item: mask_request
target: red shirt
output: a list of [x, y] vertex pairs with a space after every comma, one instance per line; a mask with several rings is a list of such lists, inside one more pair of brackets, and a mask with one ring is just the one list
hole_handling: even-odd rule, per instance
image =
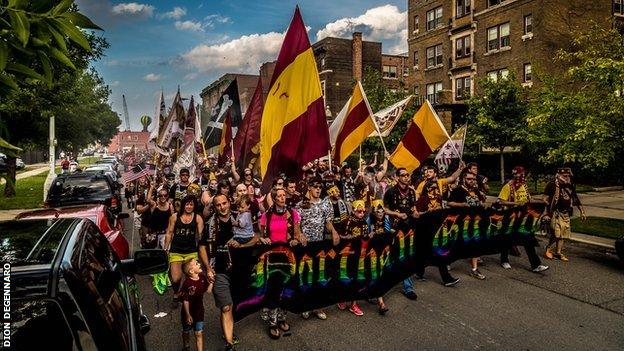
[[[189, 301], [189, 312], [194, 322], [203, 321], [205, 312], [203, 304], [203, 294], [207, 291], [208, 283], [206, 276], [203, 274], [199, 274], [199, 279], [195, 280], [186, 277], [180, 289], [180, 294], [179, 294], [181, 301]], [[184, 309], [182, 306], [181, 311], [182, 324], [186, 324], [186, 318]]]

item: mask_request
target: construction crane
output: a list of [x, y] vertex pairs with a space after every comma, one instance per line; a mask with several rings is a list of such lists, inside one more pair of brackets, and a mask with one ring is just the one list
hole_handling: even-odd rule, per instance
[[123, 103], [124, 116], [126, 125], [126, 131], [130, 131], [130, 123], [127, 105], [125, 95], [122, 95]]

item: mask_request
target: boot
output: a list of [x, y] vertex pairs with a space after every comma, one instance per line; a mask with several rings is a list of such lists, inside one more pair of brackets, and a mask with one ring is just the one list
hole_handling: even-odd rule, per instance
[[545, 252], [544, 257], [548, 259], [553, 259], [554, 257], [552, 250], [550, 247], [547, 247]]

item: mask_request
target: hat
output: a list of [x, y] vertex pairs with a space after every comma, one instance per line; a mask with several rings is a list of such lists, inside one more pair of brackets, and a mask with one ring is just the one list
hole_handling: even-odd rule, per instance
[[202, 172], [210, 172], [211, 170], [209, 166], [208, 165], [204, 165], [201, 169]]
[[365, 209], [365, 202], [362, 200], [356, 200], [352, 202], [352, 206], [353, 210], [360, 209]]
[[187, 194], [195, 196], [199, 196], [201, 192], [201, 189], [199, 185], [195, 183], [191, 183], [188, 187], [187, 190]]
[[512, 173], [513, 174], [524, 174], [525, 172], [525, 171], [524, 167], [520, 166], [517, 166], [513, 168]]
[[331, 185], [327, 191], [327, 193], [329, 196], [340, 195], [340, 191], [338, 187], [335, 185]]
[[175, 179], [175, 175], [172, 173], [168, 173], [165, 175], [166, 179], [170, 179], [169, 180]]
[[374, 209], [378, 209], [376, 208], [381, 207], [383, 210], [384, 204], [382, 200], [373, 200], [372, 203], [372, 208]]
[[557, 174], [561, 174], [563, 175], [565, 174], [569, 175], [573, 175], [573, 174], [570, 167], [561, 167], [557, 169]]

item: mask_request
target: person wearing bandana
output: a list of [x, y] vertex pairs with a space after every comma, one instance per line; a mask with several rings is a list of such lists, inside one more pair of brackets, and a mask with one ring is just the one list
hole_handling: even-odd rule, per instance
[[[374, 200], [372, 203], [372, 210], [368, 217], [367, 222], [369, 226], [369, 234], [370, 238], [377, 237], [387, 237], [393, 235], [395, 232], [391, 225], [392, 221], [391, 217], [385, 212], [383, 200]], [[383, 297], [377, 298], [378, 309], [379, 315], [385, 315], [389, 310], [384, 301]]]
[[[582, 220], [586, 220], [585, 212], [577, 195], [575, 187], [571, 180], [572, 172], [569, 167], [558, 168], [555, 179], [546, 185], [544, 192], [547, 209], [547, 215], [551, 220], [551, 231], [548, 245], [546, 247], [545, 257], [549, 259], [555, 258], [567, 263], [569, 260], [562, 252], [565, 239], [569, 239], [571, 234], [570, 225], [570, 217], [573, 212], [573, 206], [578, 206]], [[553, 254], [553, 246], [556, 250]]]
[[202, 173], [200, 177], [195, 180], [194, 183], [199, 185], [201, 189], [202, 193], [209, 190], [210, 188], [210, 181], [213, 179], [217, 180], [215, 175], [211, 170], [209, 166], [206, 165], [201, 168]]
[[[351, 239], [366, 239], [370, 237], [369, 226], [365, 217], [367, 211], [364, 201], [360, 200], [356, 200], [352, 204], [353, 211], [346, 223], [344, 232], [340, 235], [340, 239], [346, 240]], [[349, 309], [350, 312], [357, 316], [363, 316], [364, 314], [356, 301], [351, 301]], [[339, 302], [337, 307], [341, 310], [345, 310], [347, 307], [347, 302]]]
[[178, 183], [174, 183], [171, 187], [169, 192], [169, 196], [173, 203], [174, 208], [175, 212], [180, 212], [180, 207], [181, 201], [187, 194], [187, 187], [191, 184], [190, 180], [190, 171], [186, 168], [182, 168], [179, 172], [180, 181]]
[[334, 228], [339, 232], [344, 231], [344, 227], [349, 216], [349, 210], [345, 201], [341, 198], [341, 194], [339, 189], [337, 185], [332, 185], [327, 191], [328, 196], [324, 200], [332, 210], [332, 223]]

